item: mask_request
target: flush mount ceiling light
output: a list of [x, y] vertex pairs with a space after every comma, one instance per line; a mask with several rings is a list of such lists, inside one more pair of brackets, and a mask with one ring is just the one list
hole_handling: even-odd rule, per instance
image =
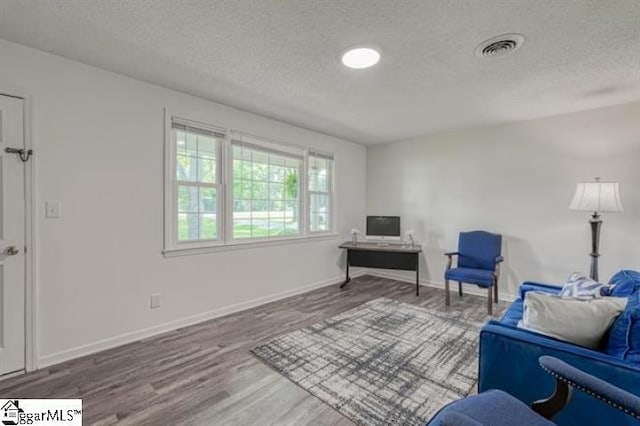
[[520, 47], [524, 41], [524, 35], [512, 33], [510, 34], [503, 34], [489, 39], [481, 43], [475, 50], [475, 55], [479, 57], [494, 57], [503, 56], [511, 53]]
[[372, 48], [364, 47], [350, 49], [342, 55], [342, 61], [345, 66], [355, 69], [362, 69], [370, 67], [378, 63], [380, 59], [380, 55], [378, 51]]

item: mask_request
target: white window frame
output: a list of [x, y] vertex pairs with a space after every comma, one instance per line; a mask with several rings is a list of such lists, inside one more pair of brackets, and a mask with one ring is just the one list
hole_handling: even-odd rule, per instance
[[[166, 257], [170, 257], [194, 254], [303, 242], [313, 239], [333, 239], [337, 237], [337, 209], [335, 201], [336, 159], [333, 154], [289, 144], [216, 125], [210, 124], [205, 121], [186, 118], [187, 114], [172, 114], [169, 110], [165, 110], [164, 179], [164, 234], [162, 254]], [[243, 238], [233, 239], [233, 173], [232, 140], [239, 140], [268, 150], [301, 157], [299, 177], [299, 234], [290, 236]], [[217, 182], [213, 184], [200, 182], [198, 186], [217, 188], [217, 240], [178, 241], [178, 197], [177, 190], [180, 183], [176, 178], [177, 152], [172, 130], [174, 121], [197, 128], [225, 135], [224, 139], [217, 147]], [[310, 152], [332, 157], [329, 229], [325, 231], [310, 232], [310, 194], [308, 182]], [[188, 186], [194, 182], [186, 182]]]
[[[305, 215], [306, 217], [306, 233], [309, 235], [315, 235], [334, 234], [336, 229], [335, 222], [336, 215], [335, 204], [335, 156], [331, 153], [313, 149], [307, 149], [305, 155], [305, 177], [306, 185], [305, 189], [306, 207]], [[310, 168], [309, 161], [314, 156], [323, 157], [331, 160], [331, 166], [329, 170], [328, 183], [328, 192], [320, 191], [313, 191], [309, 188], [308, 179]], [[328, 213], [329, 226], [327, 230], [315, 231], [311, 230], [311, 194], [327, 194], [329, 197], [329, 209]]]
[[[167, 122], [165, 156], [165, 250], [189, 249], [216, 246], [224, 244], [223, 225], [224, 215], [223, 202], [225, 195], [224, 174], [222, 170], [224, 163], [224, 141], [227, 137], [227, 131], [223, 128], [173, 115], [169, 115]], [[180, 181], [176, 178], [177, 162], [177, 143], [174, 136], [173, 127], [174, 122], [183, 125], [217, 133], [224, 135], [224, 140], [216, 145], [216, 183]], [[184, 241], [178, 241], [178, 189], [180, 185], [209, 188], [216, 188], [216, 197], [217, 201], [216, 212], [216, 239], [203, 239]]]
[[[227, 180], [229, 189], [227, 192], [226, 205], [228, 206], [226, 219], [227, 238], [227, 242], [237, 244], [267, 241], [283, 241], [300, 238], [305, 236], [305, 217], [304, 204], [305, 192], [302, 183], [307, 181], [302, 176], [306, 171], [305, 161], [306, 153], [304, 149], [271, 141], [269, 139], [252, 135], [244, 132], [236, 131], [231, 131], [227, 147]], [[299, 215], [298, 234], [289, 236], [273, 236], [246, 238], [233, 238], [233, 231], [233, 156], [232, 152], [234, 144], [246, 144], [249, 146], [253, 146], [259, 149], [281, 155], [289, 155], [293, 157], [299, 157], [300, 163], [298, 173], [299, 179], [298, 183], [299, 197], [298, 195]]]

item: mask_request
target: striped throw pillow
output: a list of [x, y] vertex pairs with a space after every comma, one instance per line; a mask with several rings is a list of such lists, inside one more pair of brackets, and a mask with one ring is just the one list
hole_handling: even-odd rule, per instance
[[608, 296], [610, 292], [610, 285], [600, 283], [584, 276], [583, 274], [575, 272], [568, 279], [564, 285], [559, 295], [563, 298], [588, 299], [592, 299], [599, 298], [603, 296]]

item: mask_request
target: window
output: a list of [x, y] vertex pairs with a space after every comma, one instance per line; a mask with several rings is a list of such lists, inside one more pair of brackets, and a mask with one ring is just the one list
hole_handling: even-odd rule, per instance
[[335, 229], [333, 214], [334, 159], [332, 155], [273, 142], [247, 134], [173, 116], [167, 115], [167, 124], [165, 194], [165, 252], [206, 249], [213, 246], [235, 245], [267, 240], [289, 239], [329, 233]]
[[309, 230], [311, 233], [331, 231], [332, 227], [333, 169], [333, 156], [312, 151], [309, 151], [308, 156], [309, 224]]
[[220, 239], [221, 217], [221, 211], [219, 202], [221, 190], [221, 150], [224, 137], [224, 133], [188, 122], [174, 119], [171, 130], [172, 144], [174, 150], [173, 163], [174, 177], [172, 190], [175, 202], [173, 231], [175, 239], [178, 243], [205, 241], [216, 241]]
[[232, 218], [233, 224], [232, 239], [296, 236], [301, 234], [300, 217], [300, 174], [303, 162], [303, 154], [288, 153], [277, 149], [272, 149], [263, 144], [253, 144], [234, 139], [232, 143], [232, 180], [233, 186], [232, 201], [233, 207]]

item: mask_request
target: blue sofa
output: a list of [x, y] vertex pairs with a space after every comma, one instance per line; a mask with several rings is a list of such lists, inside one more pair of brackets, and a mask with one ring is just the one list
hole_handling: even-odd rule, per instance
[[[480, 332], [478, 392], [483, 392], [492, 389], [503, 390], [529, 405], [533, 402], [550, 394], [554, 388], [554, 379], [544, 373], [538, 363], [540, 357], [546, 355], [552, 356], [564, 361], [571, 365], [636, 395], [640, 395], [640, 363], [631, 362], [612, 356], [600, 351], [579, 346], [537, 333], [518, 328], [517, 323], [522, 318], [524, 294], [528, 291], [540, 291], [550, 293], [558, 293], [562, 287], [526, 281], [520, 288], [519, 298], [515, 300], [501, 319], [489, 321]], [[576, 392], [572, 401], [553, 421], [560, 425], [638, 425], [639, 423], [623, 413], [605, 404], [599, 404], [590, 396], [580, 392]]]

